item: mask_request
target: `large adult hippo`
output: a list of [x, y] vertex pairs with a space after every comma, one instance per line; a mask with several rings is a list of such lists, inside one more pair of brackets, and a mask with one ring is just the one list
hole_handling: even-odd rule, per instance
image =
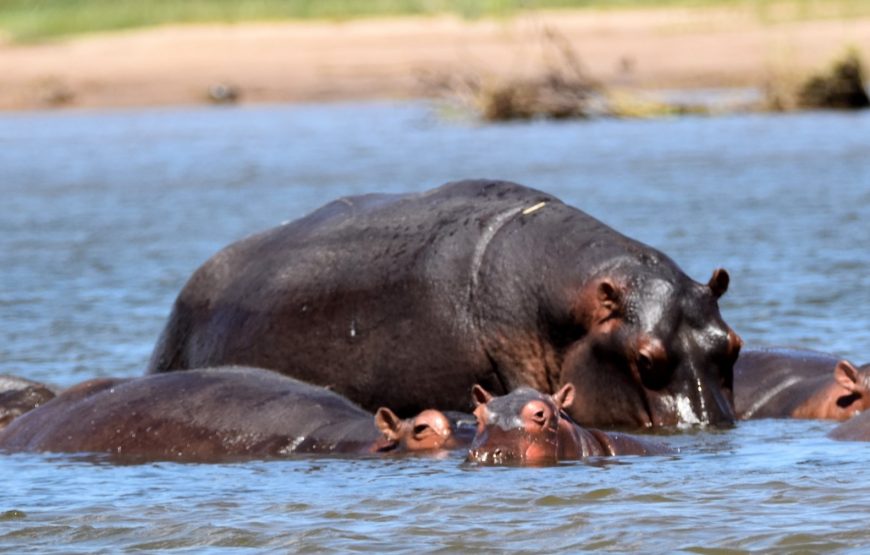
[[728, 287], [729, 275], [719, 268], [706, 285], [691, 280], [664, 254], [616, 232], [599, 221], [545, 193], [509, 182], [476, 180], [451, 183], [420, 194], [359, 196], [339, 199], [302, 218], [232, 244], [216, 254], [195, 272], [179, 295], [149, 363], [150, 373], [224, 364], [248, 364], [273, 369], [313, 383], [329, 386], [370, 410], [386, 404], [405, 416], [430, 406], [469, 411], [468, 392], [475, 382], [500, 395], [524, 384], [549, 393], [572, 383], [580, 400], [569, 409], [572, 417], [584, 425], [657, 427], [687, 424], [732, 424], [731, 396], [732, 368], [742, 341], [721, 319], [717, 301]]
[[543, 465], [595, 456], [632, 455], [661, 455], [675, 452], [666, 445], [625, 434], [582, 428], [562, 413], [574, 403], [574, 385], [567, 384], [553, 395], [544, 394], [527, 387], [521, 387], [504, 396], [495, 397], [477, 384], [473, 390], [478, 429], [468, 455], [468, 461], [486, 464]]
[[857, 367], [848, 361], [832, 355], [808, 350], [781, 348], [743, 350], [734, 367], [734, 397], [736, 414], [740, 419], [763, 418], [799, 418], [845, 420], [870, 407], [870, 364]]
[[[0, 433], [0, 449], [8, 451], [93, 452], [147, 460], [218, 461], [231, 459], [280, 457], [300, 453], [365, 453], [411, 451], [433, 451], [461, 446], [459, 436], [444, 413], [430, 409], [409, 420], [400, 420], [390, 409], [380, 408], [374, 416], [336, 393], [263, 369], [239, 367], [222, 367], [127, 379], [102, 378], [88, 381], [66, 390], [49, 402], [19, 417]], [[468, 442], [473, 434], [473, 426], [465, 437]]]

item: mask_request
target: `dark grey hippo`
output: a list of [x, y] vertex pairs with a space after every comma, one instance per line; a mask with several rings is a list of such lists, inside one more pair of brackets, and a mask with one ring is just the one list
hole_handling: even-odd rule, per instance
[[411, 415], [428, 406], [470, 411], [469, 389], [477, 382], [498, 395], [524, 385], [551, 393], [573, 383], [579, 400], [568, 411], [582, 425], [655, 427], [695, 424], [730, 425], [734, 418], [731, 402], [732, 368], [742, 341], [721, 318], [717, 301], [729, 285], [728, 273], [717, 269], [707, 284], [691, 281], [669, 257], [620, 233], [548, 194], [513, 183], [481, 180], [451, 183], [420, 194], [359, 196], [339, 199], [305, 217], [234, 243], [216, 254], [195, 272], [178, 296], [149, 364], [150, 373], [226, 364], [244, 364], [268, 368], [334, 389], [369, 410], [388, 405], [402, 415]]
[[786, 348], [746, 349], [740, 355], [734, 369], [734, 393], [736, 414], [740, 419], [761, 418], [799, 418], [845, 420], [870, 407], [870, 364], [857, 367], [848, 361], [834, 355], [807, 350]]
[[870, 411], [865, 411], [839, 424], [829, 432], [828, 436], [833, 439], [843, 441], [870, 441]]
[[[0, 433], [0, 449], [10, 452], [93, 452], [144, 460], [220, 461], [233, 459], [278, 457], [301, 453], [373, 453], [415, 451], [434, 451], [462, 446], [461, 437], [444, 414], [436, 410], [425, 410], [411, 420], [400, 420], [390, 409], [380, 408], [374, 416], [336, 393], [267, 370], [241, 367], [221, 367], [126, 379], [102, 378], [88, 381], [68, 389], [49, 402], [19, 417]], [[465, 436], [466, 445], [474, 431], [472, 427]]]

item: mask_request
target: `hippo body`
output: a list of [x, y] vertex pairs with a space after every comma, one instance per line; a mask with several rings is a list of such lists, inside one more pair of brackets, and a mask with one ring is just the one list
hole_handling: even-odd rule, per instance
[[468, 461], [485, 464], [541, 465], [596, 456], [635, 455], [661, 455], [675, 452], [663, 444], [625, 434], [582, 428], [562, 412], [574, 401], [574, 385], [568, 384], [552, 396], [526, 387], [518, 388], [506, 396], [494, 397], [479, 386], [474, 386], [473, 393], [477, 407], [474, 411], [478, 421], [478, 430], [468, 455]]
[[4, 428], [15, 418], [43, 404], [56, 396], [56, 390], [50, 386], [15, 376], [7, 375], [0, 375], [0, 429]]
[[844, 420], [870, 407], [870, 365], [858, 367], [833, 355], [808, 350], [781, 348], [748, 349], [741, 353], [734, 367], [734, 390], [735, 412], [740, 419], [771, 418], [801, 418]]
[[194, 273], [178, 297], [149, 363], [149, 373], [226, 364], [261, 366], [336, 390], [369, 410], [384, 404], [407, 416], [429, 406], [466, 412], [471, 408], [467, 392], [477, 382], [498, 394], [525, 385], [551, 393], [572, 382], [582, 402], [576, 403], [571, 416], [583, 424], [645, 427], [732, 423], [731, 372], [741, 341], [720, 318], [717, 299], [728, 287], [728, 273], [718, 269], [708, 285], [692, 281], [666, 255], [622, 235], [593, 218], [547, 194], [511, 182], [459, 181], [419, 194], [352, 197], [337, 200], [303, 218], [234, 243], [216, 254]]
[[870, 411], [865, 411], [839, 424], [828, 433], [828, 437], [836, 440], [845, 441], [870, 441]]
[[374, 417], [338, 394], [263, 369], [239, 367], [221, 367], [126, 379], [95, 379], [72, 387], [44, 405], [19, 417], [0, 433], [0, 449], [12, 452], [94, 452], [147, 460], [215, 461], [248, 458], [278, 457], [299, 453], [369, 453], [391, 450], [452, 448], [449, 423], [439, 411], [425, 411], [413, 422], [401, 422], [389, 410], [383, 409]]

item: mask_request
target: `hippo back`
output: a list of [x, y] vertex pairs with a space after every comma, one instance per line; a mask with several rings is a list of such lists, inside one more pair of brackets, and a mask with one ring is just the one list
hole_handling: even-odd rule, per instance
[[808, 350], [779, 348], [745, 350], [741, 353], [734, 367], [734, 390], [735, 412], [740, 419], [759, 418], [783, 418], [792, 416], [796, 410], [822, 388], [833, 381], [833, 371], [840, 359], [829, 354]]
[[261, 369], [238, 367], [225, 367], [167, 374], [126, 381], [103, 380], [94, 385], [85, 384], [62, 394], [47, 404], [17, 419], [0, 434], [0, 448], [12, 451], [107, 452], [118, 455], [187, 460], [208, 460], [238, 456], [273, 456], [296, 452], [325, 452], [362, 449], [379, 437], [371, 415], [335, 393]]
[[828, 437], [836, 440], [847, 441], [870, 441], [870, 411], [865, 411], [838, 425], [829, 432]]
[[456, 183], [421, 194], [349, 197], [331, 203], [306, 217], [227, 246], [196, 271], [180, 294], [149, 363], [149, 373], [227, 364], [244, 364], [277, 370], [305, 381], [334, 388], [368, 410], [388, 406], [407, 417], [431, 406], [467, 411], [470, 385], [481, 382], [498, 391], [505, 389], [481, 346], [470, 301], [474, 269], [500, 220], [538, 202], [559, 202], [549, 195], [514, 184], [474, 182]]

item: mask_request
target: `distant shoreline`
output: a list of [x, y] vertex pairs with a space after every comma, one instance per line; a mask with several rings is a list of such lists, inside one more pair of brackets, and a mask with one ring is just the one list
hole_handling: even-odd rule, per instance
[[870, 17], [763, 22], [746, 10], [657, 8], [648, 10], [529, 12], [504, 19], [465, 20], [450, 16], [371, 19], [342, 22], [303, 22], [173, 26], [89, 35], [40, 44], [0, 43], [0, 111], [56, 107], [120, 107], [207, 104], [209, 87], [225, 84], [238, 93], [241, 103], [272, 103], [424, 98], [436, 95], [441, 82], [472, 77], [483, 81], [535, 75], [557, 54], [543, 38], [545, 31], [556, 31], [578, 56], [584, 71], [610, 88], [633, 90], [762, 87], [772, 80], [793, 78], [824, 66], [851, 45], [870, 60]]

